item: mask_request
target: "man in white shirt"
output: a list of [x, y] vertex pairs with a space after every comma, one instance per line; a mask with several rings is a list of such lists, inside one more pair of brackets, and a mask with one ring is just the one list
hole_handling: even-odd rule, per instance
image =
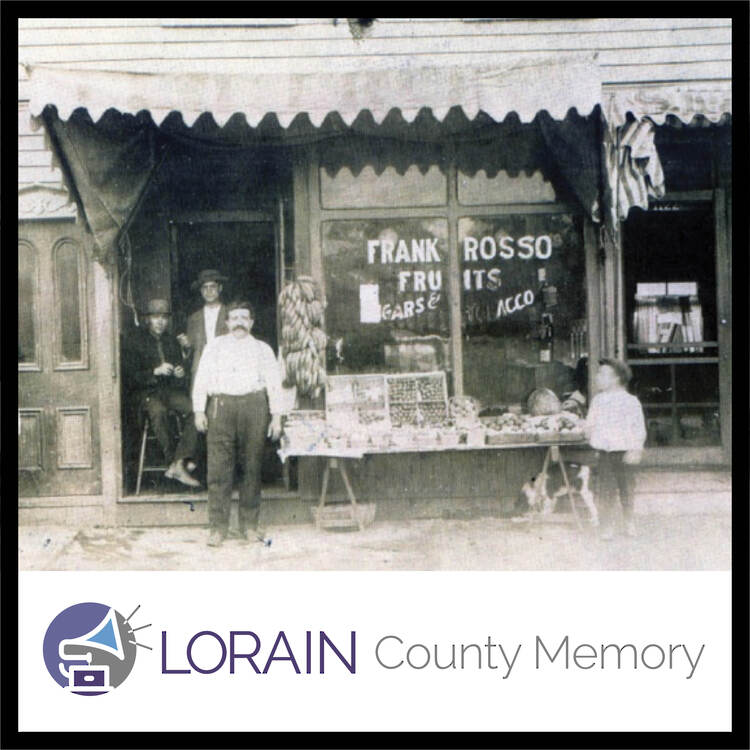
[[239, 463], [242, 471], [239, 499], [239, 525], [241, 538], [263, 537], [258, 528], [260, 508], [260, 473], [265, 439], [279, 440], [281, 432], [282, 390], [280, 368], [271, 347], [250, 335], [254, 320], [254, 312], [250, 302], [238, 301], [227, 307], [229, 333], [216, 337], [206, 344], [195, 374], [192, 394], [195, 424], [198, 431], [207, 433], [208, 455], [208, 509], [210, 529], [208, 546], [219, 546], [227, 536], [234, 466]]
[[199, 289], [204, 302], [203, 307], [191, 314], [188, 319], [187, 326], [187, 332], [181, 334], [177, 337], [180, 344], [183, 348], [192, 352], [191, 363], [191, 374], [194, 379], [202, 352], [206, 344], [217, 336], [228, 332], [226, 325], [227, 311], [225, 305], [221, 303], [220, 297], [222, 290], [222, 284], [228, 278], [214, 269], [208, 269], [200, 272], [196, 280], [192, 285], [193, 290]]

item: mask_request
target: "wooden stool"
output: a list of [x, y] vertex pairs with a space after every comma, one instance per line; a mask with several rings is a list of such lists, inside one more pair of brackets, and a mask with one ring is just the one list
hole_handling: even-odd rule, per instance
[[[144, 416], [144, 423], [141, 438], [135, 496], [139, 496], [143, 474], [146, 473], [162, 473], [168, 469], [168, 464], [153, 464], [145, 465], [146, 451], [148, 442], [158, 442], [155, 435], [152, 430], [149, 416]], [[181, 438], [182, 430], [182, 420], [176, 412], [169, 412], [168, 416], [174, 419], [176, 426], [177, 441]]]

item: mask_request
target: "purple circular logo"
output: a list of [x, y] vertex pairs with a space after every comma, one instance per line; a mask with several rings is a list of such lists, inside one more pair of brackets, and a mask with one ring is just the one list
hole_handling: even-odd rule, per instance
[[101, 695], [120, 685], [130, 673], [135, 662], [137, 646], [133, 628], [129, 621], [137, 609], [127, 619], [109, 605], [91, 602], [74, 604], [59, 613], [50, 624], [44, 637], [43, 650], [45, 664], [52, 678], [63, 688], [79, 695]]

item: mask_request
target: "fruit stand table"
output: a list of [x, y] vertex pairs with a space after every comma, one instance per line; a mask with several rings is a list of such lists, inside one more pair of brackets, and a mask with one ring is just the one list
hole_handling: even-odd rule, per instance
[[[567, 439], [560, 440], [522, 440], [518, 442], [505, 442], [494, 444], [460, 444], [443, 446], [429, 445], [425, 446], [391, 447], [367, 446], [360, 448], [332, 448], [312, 446], [296, 448], [290, 445], [281, 448], [278, 452], [282, 462], [289, 456], [326, 458], [319, 501], [315, 513], [317, 526], [326, 528], [355, 526], [362, 530], [374, 517], [374, 504], [358, 502], [346, 469], [346, 461], [360, 459], [369, 454], [380, 454], [491, 450], [509, 450], [523, 448], [546, 448], [542, 469], [534, 484], [534, 508], [538, 509], [541, 489], [545, 487], [547, 474], [551, 462], [558, 463], [577, 527], [581, 528], [581, 522], [575, 505], [566, 467], [560, 447], [567, 445], [585, 445], [585, 439]], [[330, 477], [332, 471], [338, 471], [346, 488], [348, 504], [326, 504]]]

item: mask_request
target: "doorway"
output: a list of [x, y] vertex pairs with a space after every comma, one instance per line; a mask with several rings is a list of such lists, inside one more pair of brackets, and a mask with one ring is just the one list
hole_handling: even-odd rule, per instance
[[[199, 291], [191, 287], [201, 270], [215, 269], [228, 279], [222, 285], [221, 299], [225, 304], [237, 299], [250, 300], [256, 311], [253, 335], [277, 350], [278, 338], [276, 304], [283, 260], [280, 256], [277, 224], [272, 215], [261, 212], [237, 211], [228, 215], [209, 212], [176, 217], [170, 222], [169, 281], [172, 314], [171, 334], [176, 335], [185, 332], [188, 316], [203, 306]], [[191, 490], [157, 472], [142, 475], [140, 496], [145, 499], [189, 496], [196, 501], [206, 497], [206, 455], [205, 436], [200, 436], [195, 462], [197, 466], [193, 475], [202, 482], [202, 490]], [[276, 451], [276, 446], [267, 440], [262, 469], [263, 492], [282, 490], [283, 486], [282, 467]], [[131, 469], [126, 475], [125, 495], [133, 494], [136, 481], [133, 459], [135, 452], [125, 446], [124, 457], [130, 456]]]
[[271, 217], [259, 213], [250, 215], [246, 221], [210, 221], [192, 220], [171, 222], [171, 287], [175, 332], [183, 331], [188, 316], [203, 305], [200, 294], [190, 288], [199, 272], [206, 269], [216, 269], [229, 279], [223, 284], [222, 299], [227, 303], [235, 299], [248, 299], [255, 307], [257, 312], [252, 334], [277, 350], [277, 327], [276, 304], [279, 274], [279, 257], [275, 223]]
[[95, 308], [94, 291], [89, 277], [90, 261], [86, 253], [80, 225], [72, 220], [19, 222], [18, 239], [18, 459], [19, 497], [52, 497], [98, 495], [102, 490], [96, 354], [91, 343], [93, 312]]
[[628, 361], [633, 371], [632, 389], [642, 402], [647, 424], [647, 448], [697, 448], [703, 450], [722, 446], [722, 418], [720, 376], [720, 349], [717, 322], [717, 266], [714, 212], [711, 201], [701, 202], [664, 202], [647, 211], [633, 211], [625, 223], [623, 241], [625, 313]]

